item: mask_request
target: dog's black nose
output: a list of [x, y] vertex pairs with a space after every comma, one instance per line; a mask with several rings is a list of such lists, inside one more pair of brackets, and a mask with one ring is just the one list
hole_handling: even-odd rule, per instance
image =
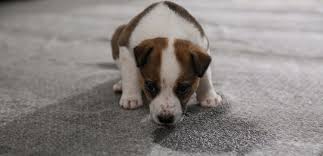
[[157, 117], [160, 123], [166, 124], [170, 124], [174, 122], [174, 115], [168, 114], [167, 115], [161, 114], [163, 115], [158, 115]]

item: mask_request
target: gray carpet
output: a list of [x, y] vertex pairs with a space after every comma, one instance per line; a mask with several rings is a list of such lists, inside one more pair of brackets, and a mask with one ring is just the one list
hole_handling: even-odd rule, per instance
[[222, 94], [226, 101], [223, 106], [213, 109], [204, 109], [194, 105], [189, 108], [182, 122], [171, 128], [159, 127], [148, 120], [148, 106], [132, 111], [122, 110], [117, 103], [120, 96], [112, 93], [112, 86], [119, 78], [118, 72], [112, 60], [109, 44], [111, 34], [118, 25], [127, 22], [131, 16], [141, 10], [151, 2], [146, 1], [62, 0], [53, 1], [45, 0], [18, 0], [0, 2], [0, 155], [173, 155], [267, 155], [286, 156], [323, 155], [323, 1], [317, 0], [281, 1], [252, 1], [242, 0], [228, 1], [222, 0], [216, 1], [208, 0], [179, 2], [184, 6], [201, 22], [210, 39], [214, 63], [212, 69], [216, 90]]

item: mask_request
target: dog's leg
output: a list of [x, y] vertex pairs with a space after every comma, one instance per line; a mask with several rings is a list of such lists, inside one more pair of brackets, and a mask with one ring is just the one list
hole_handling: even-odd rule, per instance
[[116, 93], [121, 93], [122, 91], [122, 81], [120, 80], [114, 84], [113, 87], [113, 91]]
[[134, 109], [139, 107], [143, 105], [140, 86], [139, 83], [138, 76], [139, 72], [136, 66], [134, 58], [131, 53], [130, 53], [126, 47], [120, 47], [120, 55], [119, 64], [121, 72], [122, 90], [122, 95], [120, 101], [120, 106], [126, 109]]
[[202, 77], [200, 81], [199, 86], [196, 92], [197, 96], [197, 99], [201, 106], [206, 107], [215, 107], [221, 104], [222, 100], [221, 96], [219, 95], [215, 92], [213, 84], [212, 85], [211, 71], [210, 67], [208, 68], [204, 76]]
[[[122, 80], [120, 80], [114, 84], [113, 87], [113, 91], [116, 93], [122, 93]], [[118, 57], [115, 61], [116, 65], [119, 69], [120, 70], [121, 69], [120, 66], [120, 62]]]
[[[119, 53], [120, 53], [119, 50], [119, 43], [118, 45], [119, 38], [122, 32], [126, 26], [127, 25], [120, 25], [114, 32], [111, 39], [111, 48], [112, 56], [115, 61], [116, 64], [119, 69], [120, 69]], [[119, 81], [113, 85], [113, 91], [117, 93], [121, 93], [122, 91], [122, 82], [121, 80]]]

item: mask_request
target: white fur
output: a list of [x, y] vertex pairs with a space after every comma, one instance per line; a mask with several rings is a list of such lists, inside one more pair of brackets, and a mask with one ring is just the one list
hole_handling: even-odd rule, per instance
[[168, 46], [162, 53], [161, 71], [160, 76], [161, 83], [160, 84], [160, 90], [161, 88], [159, 95], [152, 100], [150, 105], [150, 109], [151, 115], [153, 120], [158, 123], [159, 122], [156, 117], [157, 115], [162, 114], [171, 114], [175, 116], [175, 122], [179, 120], [181, 118], [182, 112], [181, 106], [180, 102], [174, 93], [173, 90], [176, 84], [176, 80], [177, 80], [181, 72], [179, 63], [178, 62], [174, 51], [174, 47], [169, 45], [174, 45], [173, 44], [174, 40], [173, 39], [169, 39]]
[[[133, 48], [144, 40], [159, 37], [165, 37], [169, 39], [168, 47], [162, 52], [161, 73], [161, 92], [151, 101], [150, 108], [151, 116], [158, 124], [157, 116], [161, 113], [167, 113], [175, 115], [175, 121], [177, 121], [181, 118], [182, 112], [180, 102], [174, 93], [173, 90], [176, 80], [180, 74], [180, 67], [175, 55], [173, 45], [174, 39], [181, 39], [188, 40], [196, 44], [205, 49], [208, 49], [208, 42], [206, 37], [201, 37], [200, 33], [194, 25], [181, 17], [177, 14], [168, 8], [165, 4], [161, 2], [146, 15], [141, 20], [133, 31], [129, 41], [129, 47], [120, 47], [120, 60], [119, 58], [122, 81], [122, 96], [120, 102], [121, 106], [127, 109], [131, 109], [136, 108], [142, 105], [141, 92], [138, 79], [139, 72], [135, 64], [133, 53]], [[197, 98], [202, 106], [210, 107], [214, 107], [222, 101], [221, 97], [215, 92], [213, 87], [210, 67], [201, 79], [200, 84], [197, 90]]]
[[141, 90], [140, 88], [138, 76], [139, 72], [137, 67], [136, 66], [133, 54], [129, 52], [127, 48], [125, 47], [120, 47], [119, 49], [120, 51], [119, 58], [122, 82], [122, 95], [119, 103], [123, 108], [128, 109], [133, 109], [143, 105], [141, 94]]
[[181, 39], [188, 40], [206, 49], [207, 45], [206, 38], [201, 37], [200, 33], [196, 27], [191, 23], [184, 19], [173, 11], [168, 8], [165, 4], [161, 2], [151, 10], [148, 14], [143, 17], [134, 30], [131, 36], [130, 41], [130, 47], [132, 48], [139, 44], [141, 41], [158, 37], [177, 38]]
[[176, 81], [179, 75], [180, 75], [181, 69], [175, 53], [173, 45], [174, 43], [174, 39], [170, 39], [172, 38], [168, 39], [168, 44], [169, 46], [162, 52], [161, 63], [161, 80], [165, 80], [165, 83], [163, 87], [174, 87]]
[[[200, 102], [201, 106], [208, 107], [215, 107], [222, 103], [222, 97], [215, 92], [214, 87], [212, 83], [212, 77], [211, 68], [212, 61], [211, 63], [205, 74], [201, 79], [198, 87], [196, 92], [197, 100]], [[210, 54], [210, 50], [206, 53]]]
[[122, 92], [122, 82], [120, 79], [118, 82], [113, 85], [113, 91], [116, 92]]

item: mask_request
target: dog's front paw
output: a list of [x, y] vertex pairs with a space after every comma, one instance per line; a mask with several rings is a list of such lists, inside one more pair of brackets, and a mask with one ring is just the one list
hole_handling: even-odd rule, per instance
[[207, 95], [202, 98], [198, 99], [198, 102], [199, 100], [201, 106], [204, 107], [216, 107], [222, 104], [222, 97], [219, 95], [214, 91], [210, 91]]
[[123, 94], [121, 97], [120, 102], [121, 103], [119, 103], [122, 108], [127, 109], [135, 109], [143, 105], [143, 103], [141, 95], [134, 95], [132, 96]]

